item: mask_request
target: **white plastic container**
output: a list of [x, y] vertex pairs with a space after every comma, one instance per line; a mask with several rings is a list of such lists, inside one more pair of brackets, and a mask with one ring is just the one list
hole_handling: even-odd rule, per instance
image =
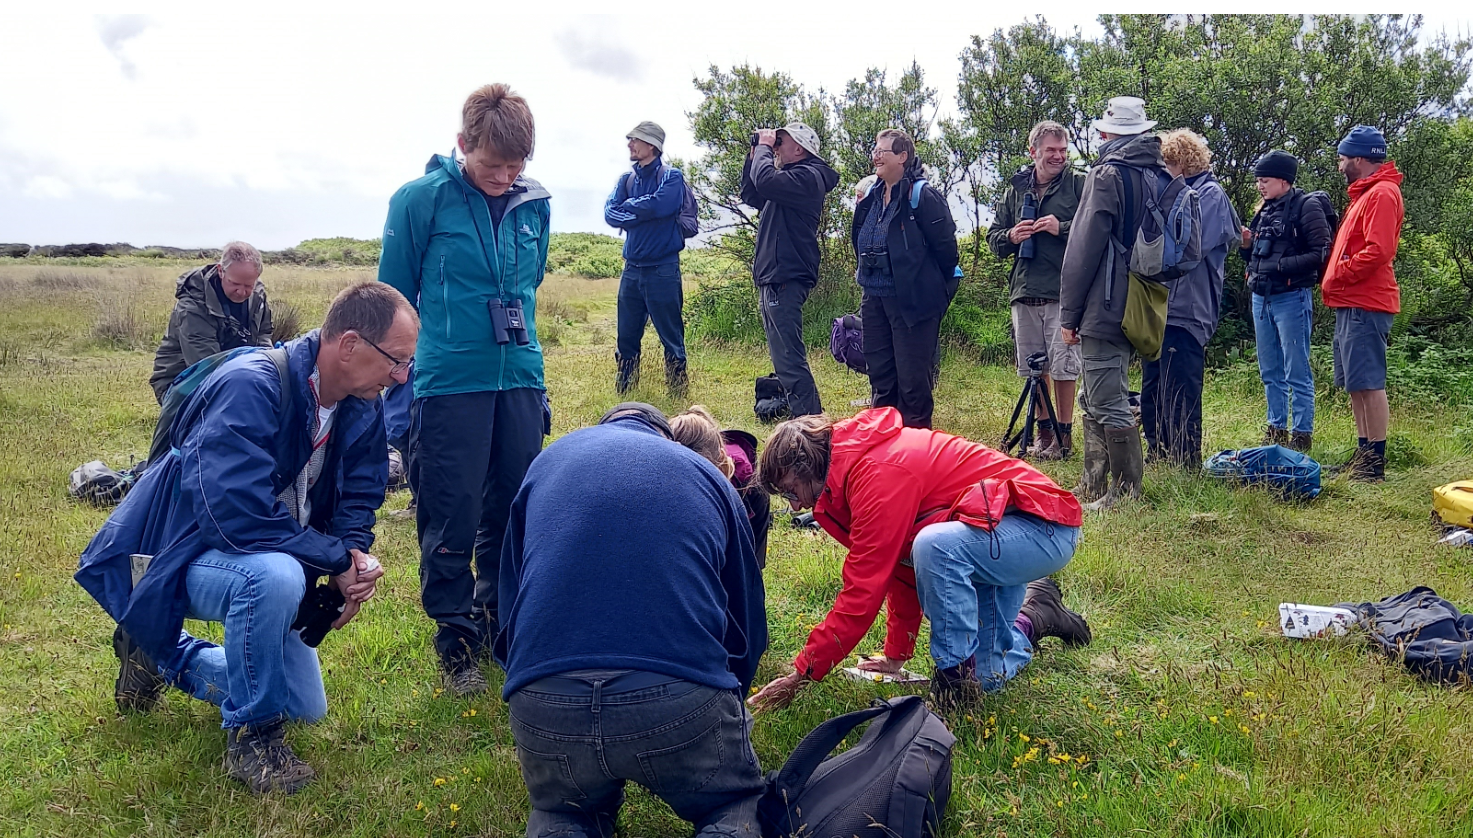
[[1344, 636], [1356, 622], [1356, 615], [1352, 611], [1343, 608], [1292, 603], [1281, 603], [1279, 607], [1280, 623], [1284, 636], [1294, 638], [1322, 638], [1330, 636]]

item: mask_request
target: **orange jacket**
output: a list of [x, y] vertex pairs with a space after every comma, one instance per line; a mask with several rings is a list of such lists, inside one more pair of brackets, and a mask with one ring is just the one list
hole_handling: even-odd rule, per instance
[[1404, 207], [1400, 187], [1403, 177], [1393, 162], [1387, 162], [1369, 176], [1349, 184], [1348, 191], [1351, 201], [1341, 222], [1331, 252], [1322, 287], [1322, 297], [1326, 306], [1334, 308], [1358, 308], [1395, 314], [1400, 310], [1399, 290], [1393, 268], [1404, 216]]
[[1029, 464], [964, 438], [926, 429], [904, 427], [898, 410], [888, 407], [867, 410], [834, 424], [829, 475], [813, 512], [822, 527], [849, 550], [842, 569], [843, 584], [831, 612], [812, 631], [794, 666], [818, 680], [847, 658], [877, 618], [882, 603], [889, 602], [885, 654], [898, 660], [911, 658], [922, 615], [909, 562], [913, 540], [926, 524], [958, 520], [989, 531], [1004, 514], [1019, 510], [1066, 526], [1080, 526], [1083, 512], [1076, 498]]

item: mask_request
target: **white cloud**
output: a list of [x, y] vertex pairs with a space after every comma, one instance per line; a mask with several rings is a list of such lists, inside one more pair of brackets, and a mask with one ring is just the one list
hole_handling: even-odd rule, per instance
[[119, 15], [105, 16], [99, 15], [96, 20], [96, 27], [103, 44], [117, 61], [124, 77], [133, 80], [137, 78], [137, 68], [133, 61], [125, 54], [124, 49], [128, 42], [144, 32], [151, 22], [145, 15]]

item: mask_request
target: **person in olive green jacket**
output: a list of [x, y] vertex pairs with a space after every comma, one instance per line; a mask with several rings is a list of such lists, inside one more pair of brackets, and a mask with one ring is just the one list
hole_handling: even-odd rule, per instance
[[[1064, 344], [1060, 331], [1060, 275], [1067, 238], [1083, 189], [1085, 175], [1069, 166], [1067, 130], [1058, 122], [1042, 121], [1033, 127], [1029, 136], [1029, 154], [1034, 162], [1013, 176], [995, 212], [987, 237], [990, 248], [1000, 258], [1015, 257], [1010, 280], [1010, 298], [1019, 376], [1026, 377], [1032, 373], [1025, 359], [1041, 350], [1047, 354], [1045, 387], [1051, 379], [1058, 425], [1049, 419], [1041, 402], [1037, 407], [1038, 441], [1030, 453], [1039, 460], [1063, 460], [1072, 454], [1073, 403], [1082, 365], [1079, 347]], [[1024, 220], [1025, 201], [1033, 207], [1033, 220]]]

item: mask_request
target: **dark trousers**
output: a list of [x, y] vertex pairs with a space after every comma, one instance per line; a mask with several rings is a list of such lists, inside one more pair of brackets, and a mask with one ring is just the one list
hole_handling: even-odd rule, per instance
[[617, 300], [617, 351], [620, 358], [635, 358], [641, 354], [641, 344], [647, 322], [652, 322], [664, 349], [666, 358], [672, 360], [686, 360], [683, 318], [683, 291], [678, 259], [662, 265], [642, 267], [627, 264], [621, 276]]
[[909, 327], [901, 315], [898, 297], [876, 297], [865, 294], [862, 299], [863, 347], [872, 388], [872, 407], [898, 407], [906, 427], [930, 428], [932, 424], [935, 359], [939, 348], [940, 317], [930, 318]]
[[808, 364], [803, 335], [803, 318], [802, 307], [811, 290], [794, 281], [780, 284], [758, 286], [759, 306], [773, 368], [788, 395], [790, 412], [794, 417], [822, 413], [822, 407], [814, 378]]
[[765, 784], [749, 736], [749, 718], [737, 693], [678, 680], [641, 689], [619, 690], [617, 683], [589, 680], [582, 692], [568, 689], [568, 675], [537, 681], [509, 697], [511, 727], [531, 805], [526, 832], [528, 838], [580, 836], [611, 838], [627, 780], [642, 784], [671, 807], [676, 815], [695, 824], [697, 836], [761, 836], [755, 809]]
[[497, 592], [501, 547], [513, 499], [533, 458], [541, 451], [543, 431], [542, 391], [530, 388], [426, 397], [419, 404], [419, 418], [412, 428], [410, 478], [417, 504], [417, 526], [421, 551], [420, 574], [422, 601], [426, 614], [437, 622], [436, 649], [444, 665], [455, 668], [489, 654], [497, 628]]
[[1141, 397], [1141, 420], [1148, 448], [1181, 464], [1195, 465], [1201, 462], [1202, 428], [1202, 396], [1204, 380], [1205, 350], [1187, 330], [1173, 326], [1166, 326], [1161, 356], [1155, 362], [1143, 362], [1143, 379]]

